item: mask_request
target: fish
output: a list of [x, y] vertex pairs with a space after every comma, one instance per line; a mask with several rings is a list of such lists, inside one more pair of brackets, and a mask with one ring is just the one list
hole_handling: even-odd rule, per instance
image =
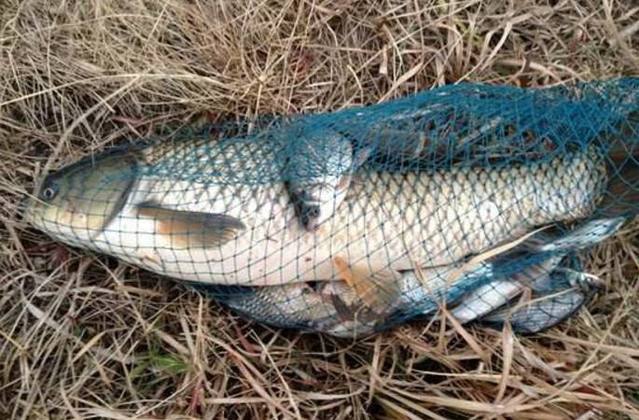
[[[154, 272], [185, 281], [227, 285], [268, 286], [333, 279], [340, 274], [370, 307], [395, 298], [402, 291], [395, 284], [403, 271], [450, 265], [526, 234], [538, 226], [578, 220], [592, 215], [603, 204], [614, 213], [607, 191], [623, 188], [637, 196], [637, 169], [631, 165], [630, 177], [609, 165], [608, 157], [595, 142], [586, 147], [558, 151], [544, 160], [528, 162], [508, 161], [491, 167], [455, 166], [433, 171], [402, 170], [388, 171], [365, 164], [355, 172], [346, 196], [330, 218], [314, 233], [293, 222], [298, 219], [277, 161], [281, 147], [258, 135], [249, 137], [217, 138], [203, 136], [111, 151], [82, 160], [47, 176], [25, 206], [25, 221], [62, 242], [112, 256]], [[633, 199], [617, 212], [633, 210]]]
[[341, 286], [323, 282], [321, 283], [295, 283], [287, 285], [267, 287], [233, 286], [227, 286], [199, 283], [187, 283], [190, 288], [218, 300], [225, 306], [250, 319], [279, 328], [296, 329], [304, 331], [330, 331], [332, 327], [338, 323], [341, 318], [337, 308], [332, 301], [333, 294], [345, 291], [332, 288]]
[[547, 276], [548, 283], [553, 287], [536, 289], [533, 284], [534, 293], [532, 298], [519, 302], [513, 301], [483, 317], [479, 322], [484, 325], [500, 330], [506, 323], [510, 324], [513, 330], [521, 334], [535, 334], [555, 326], [560, 323], [565, 321], [577, 312], [594, 294], [597, 290], [601, 289], [603, 282], [596, 276], [578, 270], [574, 270], [564, 266], [562, 269], [556, 270]]
[[312, 232], [318, 229], [320, 225], [331, 217], [344, 198], [350, 185], [352, 175], [365, 161], [371, 151], [370, 147], [357, 150], [348, 138], [332, 130], [324, 128], [320, 130], [301, 129], [295, 142], [290, 142], [283, 149], [286, 154], [280, 161], [285, 162], [282, 173], [297, 214], [303, 226], [308, 230]]
[[243, 287], [239, 294], [235, 286], [199, 285], [193, 287], [248, 318], [258, 322], [283, 328], [324, 333], [340, 337], [359, 337], [382, 331], [406, 320], [416, 318], [434, 318], [442, 307], [447, 307], [451, 315], [464, 325], [474, 320], [497, 329], [505, 322], [520, 295], [527, 289], [534, 291], [534, 297], [540, 296], [549, 297], [526, 304], [527, 310], [536, 314], [526, 322], [521, 305], [513, 311], [512, 322], [515, 331], [525, 333], [537, 332], [555, 325], [576, 311], [585, 302], [584, 290], [592, 290], [592, 276], [569, 269], [571, 256], [577, 252], [601, 243], [619, 231], [624, 222], [623, 218], [591, 220], [570, 231], [551, 234], [545, 231], [538, 232], [507, 253], [491, 258], [465, 270], [459, 264], [446, 267], [429, 268], [418, 272], [411, 270], [402, 273], [397, 283], [401, 292], [395, 302], [389, 302], [388, 306], [372, 307], [363, 302], [346, 282], [337, 278], [330, 282], [296, 283], [281, 286], [259, 287]]
[[540, 232], [522, 245], [519, 250], [500, 256], [493, 264], [503, 267], [501, 276], [496, 273], [495, 279], [475, 289], [464, 297], [463, 302], [451, 310], [451, 314], [462, 324], [470, 322], [493, 312], [498, 308], [503, 306], [528, 289], [539, 290], [543, 284], [552, 283], [550, 277], [568, 256], [582, 250], [590, 248], [604, 241], [617, 232], [626, 221], [625, 217], [618, 217], [609, 219], [597, 219], [586, 221], [567, 233], [551, 235], [546, 232]]
[[[485, 264], [466, 273], [456, 282], [457, 286], [447, 287], [447, 275], [460, 267], [441, 267], [426, 270], [418, 275], [413, 269], [402, 273], [397, 283], [402, 292], [396, 295], [398, 300], [376, 307], [371, 307], [343, 280], [336, 278], [332, 281], [287, 284], [279, 286], [228, 286], [199, 283], [188, 284], [190, 287], [251, 320], [264, 324], [287, 329], [295, 329], [310, 332], [320, 332], [339, 337], [356, 337], [368, 335], [381, 330], [383, 325], [388, 324], [388, 315], [404, 310], [423, 315], [436, 312], [447, 298], [453, 299], [463, 294], [465, 289], [460, 288], [489, 277], [490, 273], [490, 266]], [[426, 285], [422, 279], [427, 279], [433, 289]]]

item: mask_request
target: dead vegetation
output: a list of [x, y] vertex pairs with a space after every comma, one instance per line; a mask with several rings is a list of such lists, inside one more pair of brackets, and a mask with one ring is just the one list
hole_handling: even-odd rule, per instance
[[17, 418], [332, 418], [463, 418], [470, 417], [550, 419], [639, 417], [638, 225], [631, 226], [592, 254], [591, 267], [608, 285], [584, 311], [567, 323], [538, 336], [522, 337], [503, 332], [415, 323], [378, 336], [353, 342], [318, 335], [281, 331], [247, 323], [183, 287], [104, 257], [65, 248], [20, 223], [17, 202], [45, 167], [55, 168], [104, 147], [195, 121], [213, 121], [275, 113], [314, 112], [376, 102], [459, 80], [534, 86], [639, 74], [639, 8], [630, 1], [586, 0], [483, 2], [477, 0], [443, 1], [174, 1], [8, 1], [0, 4], [0, 414]]

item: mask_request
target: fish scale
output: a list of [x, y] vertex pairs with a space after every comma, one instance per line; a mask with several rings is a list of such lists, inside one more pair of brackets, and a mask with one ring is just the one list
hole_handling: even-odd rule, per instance
[[[585, 216], [591, 212], [607, 178], [603, 160], [593, 152], [572, 154], [539, 164], [506, 166], [492, 172], [479, 168], [459, 168], [431, 173], [388, 173], [363, 170], [358, 173], [346, 199], [347, 204], [337, 209], [333, 218], [315, 234], [308, 234], [299, 228], [283, 184], [265, 181], [253, 184], [215, 183], [217, 178], [233, 167], [237, 177], [238, 165], [232, 165], [206, 183], [168, 181], [155, 177], [139, 180], [147, 186], [139, 188], [142, 196], [133, 193], [126, 209], [132, 210], [138, 202], [154, 198], [166, 207], [180, 210], [227, 214], [241, 220], [248, 229], [217, 250], [191, 249], [166, 251], [149, 240], [120, 218], [105, 230], [105, 243], [117, 242], [108, 231], [126, 232], [138, 249], [148, 247], [158, 254], [166, 274], [184, 279], [223, 284], [276, 284], [330, 278], [335, 274], [331, 258], [341, 254], [352, 264], [364, 263], [377, 270], [388, 268], [403, 270], [413, 268], [413, 261], [421, 266], [444, 265], [508, 240], [537, 225]], [[243, 171], [252, 170], [274, 177], [264, 163], [270, 152], [253, 146], [244, 156]], [[214, 153], [208, 162], [200, 159], [203, 171], [218, 160]], [[208, 150], [215, 151], [215, 144], [207, 144]], [[207, 200], [190, 199], [197, 196], [206, 196]], [[147, 172], [157, 174], [154, 166]], [[191, 159], [186, 153], [181, 159]], [[153, 191], [163, 192], [155, 197]], [[160, 165], [166, 165], [160, 156]], [[130, 254], [123, 248], [121, 253]]]
[[[135, 153], [140, 162], [136, 180], [121, 210], [101, 232], [92, 232], [89, 246], [157, 272], [181, 279], [221, 284], [268, 285], [332, 278], [337, 274], [332, 260], [338, 255], [352, 265], [363, 264], [373, 270], [407, 270], [419, 266], [446, 265], [514, 238], [536, 226], [586, 216], [592, 211], [607, 182], [605, 161], [593, 148], [568, 153], [543, 163], [501, 165], [499, 169], [456, 167], [449, 170], [411, 172], [379, 172], [367, 166], [358, 171], [343, 204], [317, 232], [310, 233], [301, 228], [283, 182], [279, 178], [277, 165], [272, 162], [280, 146], [267, 142], [197, 140], [184, 141], [175, 149], [162, 145], [157, 148], [151, 146]], [[139, 215], [138, 205], [151, 201], [167, 209], [225, 215], [239, 220], [246, 228], [229, 241], [214, 247], [176, 247], [169, 235], [158, 234], [156, 223]], [[45, 224], [64, 235], [64, 226], [54, 220], [42, 220]], [[189, 161], [189, 171], [177, 170]]]

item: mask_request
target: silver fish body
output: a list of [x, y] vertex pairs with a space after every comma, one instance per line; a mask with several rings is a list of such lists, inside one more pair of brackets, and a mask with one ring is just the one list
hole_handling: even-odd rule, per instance
[[440, 267], [424, 270], [419, 274], [411, 270], [402, 273], [398, 281], [402, 292], [390, 306], [372, 308], [367, 306], [345, 282], [338, 280], [315, 283], [296, 283], [279, 286], [253, 287], [245, 287], [198, 284], [193, 287], [248, 318], [263, 323], [279, 327], [326, 333], [337, 336], [353, 337], [372, 333], [392, 324], [388, 317], [393, 314], [398, 318], [407, 314], [411, 317], [433, 315], [447, 302], [453, 304], [470, 288], [477, 284], [484, 284], [491, 279], [491, 265], [483, 264], [465, 273], [451, 285], [447, 276], [461, 267], [456, 266]]
[[312, 331], [328, 331], [341, 321], [341, 315], [331, 299], [338, 291], [332, 289], [338, 287], [345, 288], [343, 284], [329, 285], [324, 283], [319, 291], [307, 283], [297, 283], [279, 286], [256, 287], [240, 286], [224, 286], [211, 284], [193, 283], [189, 285], [194, 289], [216, 299], [221, 303], [250, 319], [281, 328], [291, 328]]
[[502, 328], [505, 323], [509, 323], [516, 332], [526, 334], [536, 333], [552, 327], [566, 320], [583, 306], [601, 286], [601, 280], [591, 275], [565, 267], [561, 268], [550, 273], [546, 279], [552, 283], [552, 289], [533, 289], [533, 294], [530, 299], [519, 302], [514, 300], [481, 319], [480, 323], [497, 328]]
[[[87, 225], [76, 220], [76, 204], [56, 206], [53, 210], [44, 203], [33, 203], [26, 217], [32, 224], [67, 243], [97, 250], [159, 273], [183, 280], [217, 284], [263, 286], [332, 279], [338, 274], [334, 260], [336, 256], [344, 257], [350, 265], [364, 267], [372, 273], [388, 270], [398, 272], [424, 267], [454, 264], [469, 255], [482, 252], [500, 243], [516, 238], [536, 226], [553, 222], [573, 220], [590, 215], [606, 188], [608, 175], [604, 159], [594, 147], [562, 154], [543, 162], [504, 164], [494, 168], [453, 167], [449, 170], [381, 172], [365, 166], [355, 173], [347, 196], [331, 217], [313, 233], [295, 223], [296, 216], [276, 161], [279, 150], [268, 142], [239, 138], [220, 141], [204, 138], [152, 146], [124, 154], [128, 160], [135, 158], [134, 168], [102, 176], [117, 189], [123, 183], [119, 176], [134, 177], [134, 181], [117, 198], [124, 203], [104, 218], [106, 225]], [[91, 194], [80, 197], [64, 197], [60, 192], [58, 200], [74, 202], [94, 199]], [[100, 156], [83, 168], [87, 172], [99, 170]], [[182, 214], [194, 215], [194, 229], [181, 218]], [[200, 236], [211, 232], [212, 241]]]
[[480, 287], [472, 288], [460, 304], [451, 310], [451, 314], [463, 324], [483, 317], [493, 312], [498, 308], [503, 306], [527, 290], [539, 291], [543, 289], [554, 290], [562, 287], [556, 284], [557, 280], [564, 278], [556, 273], [559, 266], [565, 264], [566, 256], [594, 246], [604, 241], [617, 232], [626, 220], [622, 217], [607, 219], [596, 219], [585, 222], [565, 234], [551, 236], [542, 232], [534, 236], [528, 241], [524, 243], [522, 251], [508, 253], [498, 258], [493, 264], [507, 268], [499, 270], [494, 270], [494, 279]]
[[[402, 273], [399, 282], [401, 291], [397, 300], [387, 307], [370, 308], [342, 281], [338, 280], [316, 284], [298, 283], [281, 286], [259, 287], [243, 287], [239, 293], [234, 286], [200, 285], [196, 287], [229, 307], [256, 321], [280, 327], [322, 332], [338, 336], [351, 337], [373, 333], [415, 317], [434, 317], [444, 305], [461, 324], [477, 320], [489, 325], [500, 326], [509, 318], [517, 332], [537, 332], [560, 322], [576, 310], [585, 300], [585, 291], [591, 289], [591, 276], [569, 269], [568, 255], [602, 242], [618, 231], [624, 222], [622, 217], [589, 221], [569, 232], [550, 235], [543, 232], [534, 235], [512, 250], [466, 269], [460, 264], [425, 269], [418, 272], [411, 270]], [[526, 290], [533, 291], [533, 301], [517, 306], [516, 299]]]

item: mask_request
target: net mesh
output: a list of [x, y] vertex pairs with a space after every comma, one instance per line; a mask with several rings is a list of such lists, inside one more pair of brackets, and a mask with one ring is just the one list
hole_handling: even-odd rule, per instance
[[65, 167], [44, 179], [26, 210], [28, 221], [63, 242], [115, 256], [130, 263], [183, 281], [251, 319], [279, 326], [349, 336], [380, 331], [415, 318], [441, 316], [441, 308], [464, 324], [476, 320], [495, 327], [509, 321], [518, 332], [536, 332], [562, 321], [579, 309], [600, 284], [597, 278], [583, 271], [580, 254], [616, 233], [636, 213], [639, 190], [639, 79], [629, 78], [540, 89], [470, 84], [451, 85], [384, 103], [323, 114], [270, 118], [211, 127], [199, 132], [183, 132], [168, 140], [135, 142]]

